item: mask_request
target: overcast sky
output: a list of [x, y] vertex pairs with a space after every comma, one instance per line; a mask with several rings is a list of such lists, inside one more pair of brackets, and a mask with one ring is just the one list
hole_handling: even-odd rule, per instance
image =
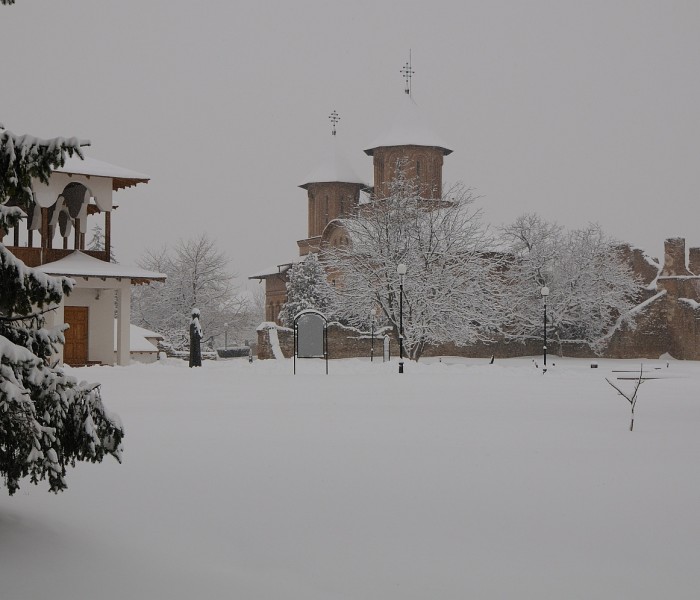
[[400, 70], [413, 49], [413, 97], [454, 152], [445, 159], [445, 182], [462, 180], [480, 194], [486, 220], [496, 225], [533, 211], [571, 228], [598, 221], [609, 234], [660, 255], [665, 236], [685, 236], [689, 245], [700, 246], [700, 69], [700, 4], [697, 0], [405, 1], [378, 0], [320, 1], [150, 0], [18, 0], [15, 6], [0, 7], [2, 46], [0, 65], [0, 121], [11, 131], [46, 137], [74, 135], [92, 140], [89, 156], [151, 175], [151, 183], [116, 193], [113, 241], [119, 262], [134, 262], [147, 249], [206, 231], [232, 259], [232, 269], [243, 277], [297, 256], [296, 240], [307, 237], [306, 192], [297, 186], [316, 165], [330, 130], [328, 114], [340, 112], [339, 141], [359, 175], [371, 182], [371, 159], [361, 151], [387, 126], [404, 89]]

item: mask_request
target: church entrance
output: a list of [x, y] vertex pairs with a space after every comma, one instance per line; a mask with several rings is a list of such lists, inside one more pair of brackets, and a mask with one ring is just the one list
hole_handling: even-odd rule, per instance
[[88, 307], [66, 306], [64, 309], [64, 321], [71, 326], [64, 333], [65, 337], [64, 352], [64, 363], [73, 366], [80, 366], [88, 364], [88, 321], [89, 311]]

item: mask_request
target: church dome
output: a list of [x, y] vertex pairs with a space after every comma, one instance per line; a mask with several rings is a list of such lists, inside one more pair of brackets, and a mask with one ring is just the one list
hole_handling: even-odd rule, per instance
[[345, 156], [341, 151], [338, 143], [337, 138], [334, 134], [324, 149], [322, 159], [314, 170], [307, 176], [299, 187], [306, 189], [313, 183], [328, 183], [332, 182], [349, 183], [366, 185], [353, 169]]
[[409, 94], [403, 94], [401, 103], [397, 108], [392, 124], [387, 130], [373, 141], [364, 152], [372, 157], [375, 149], [382, 147], [407, 146], [421, 146], [438, 148], [445, 156], [452, 152], [427, 122], [418, 106]]

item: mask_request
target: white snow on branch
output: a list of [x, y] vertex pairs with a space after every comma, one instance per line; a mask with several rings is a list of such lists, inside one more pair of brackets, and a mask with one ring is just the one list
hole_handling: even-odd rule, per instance
[[687, 298], [678, 298], [678, 302], [685, 304], [686, 304], [692, 308], [692, 309], [696, 310], [700, 308], [700, 303], [697, 301], [693, 299]]

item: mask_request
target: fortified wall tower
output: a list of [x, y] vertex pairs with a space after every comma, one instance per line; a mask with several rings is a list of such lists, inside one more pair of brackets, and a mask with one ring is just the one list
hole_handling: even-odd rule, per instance
[[664, 316], [669, 335], [670, 345], [669, 352], [673, 357], [700, 360], [700, 248], [691, 248], [689, 253], [690, 259], [686, 264], [685, 240], [681, 238], [670, 238], [665, 241], [664, 266], [657, 280], [657, 288], [666, 292], [664, 300]]

